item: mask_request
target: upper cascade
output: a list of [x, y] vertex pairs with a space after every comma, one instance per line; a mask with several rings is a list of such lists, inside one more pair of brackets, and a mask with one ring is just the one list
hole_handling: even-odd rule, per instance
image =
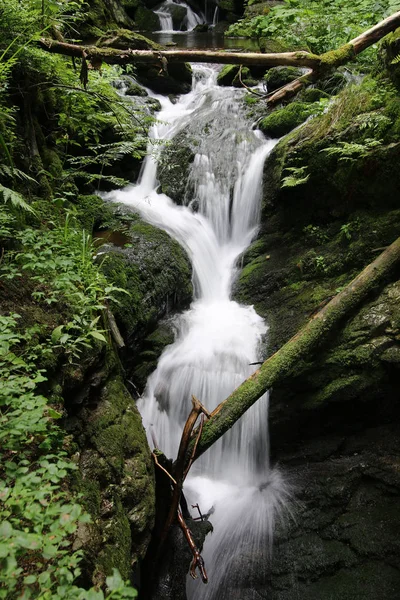
[[158, 16], [160, 23], [160, 31], [164, 32], [183, 31], [191, 31], [198, 25], [206, 23], [205, 15], [197, 13], [185, 2], [172, 0], [166, 0], [160, 4], [154, 12]]

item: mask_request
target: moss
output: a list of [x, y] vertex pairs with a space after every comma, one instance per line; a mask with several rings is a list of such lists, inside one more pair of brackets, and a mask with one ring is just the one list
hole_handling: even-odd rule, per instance
[[114, 500], [115, 513], [110, 520], [103, 540], [103, 544], [98, 556], [96, 563], [96, 569], [94, 573], [93, 578], [96, 583], [104, 583], [106, 576], [111, 575], [114, 568], [118, 569], [122, 577], [126, 580], [132, 578], [131, 557], [131, 537], [129, 523], [128, 519], [119, 500]]
[[98, 39], [96, 45], [100, 47], [110, 47], [125, 50], [129, 49], [144, 50], [158, 49], [161, 47], [151, 40], [135, 32], [125, 29], [118, 29], [109, 31]]
[[302, 70], [295, 67], [274, 67], [269, 69], [264, 76], [264, 80], [267, 86], [268, 92], [272, 92], [296, 79], [302, 75]]
[[300, 99], [305, 102], [316, 102], [324, 98], [329, 98], [330, 96], [329, 94], [322, 90], [317, 88], [307, 88], [302, 91], [302, 92], [300, 96]]
[[79, 195], [76, 199], [74, 203], [76, 207], [76, 215], [82, 225], [86, 231], [91, 232], [99, 228], [105, 223], [114, 219], [114, 208], [108, 204], [98, 196], [94, 195]]
[[230, 64], [224, 66], [218, 74], [217, 79], [217, 84], [221, 86], [231, 86], [235, 77], [236, 77], [239, 71], [239, 65], [228, 65]]
[[157, 31], [160, 27], [160, 22], [158, 17], [153, 11], [148, 9], [143, 6], [139, 6], [135, 12], [134, 18], [138, 28], [142, 31]]
[[339, 48], [328, 52], [320, 56], [321, 66], [322, 69], [328, 69], [339, 66], [348, 62], [355, 57], [354, 49], [351, 44], [346, 44]]
[[275, 138], [283, 136], [302, 123], [312, 114], [318, 110], [317, 106], [312, 104], [297, 102], [293, 102], [283, 108], [278, 109], [274, 111], [268, 116], [261, 120], [259, 127], [264, 134], [269, 137]]

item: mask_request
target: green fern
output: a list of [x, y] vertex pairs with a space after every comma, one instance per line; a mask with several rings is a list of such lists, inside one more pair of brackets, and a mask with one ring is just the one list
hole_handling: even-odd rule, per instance
[[35, 214], [35, 212], [32, 208], [24, 199], [21, 194], [15, 191], [0, 184], [0, 193], [5, 203], [9, 203], [13, 208], [18, 209]]
[[310, 174], [306, 174], [306, 167], [299, 167], [297, 168], [293, 167], [289, 167], [284, 170], [292, 173], [282, 179], [281, 189], [282, 188], [295, 187], [299, 185], [305, 184], [309, 180]]
[[390, 64], [394, 65], [399, 64], [400, 64], [400, 53], [396, 55], [393, 59]]

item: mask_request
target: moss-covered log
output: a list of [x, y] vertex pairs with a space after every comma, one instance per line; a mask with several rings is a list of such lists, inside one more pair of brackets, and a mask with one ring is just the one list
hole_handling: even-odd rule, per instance
[[319, 56], [305, 51], [277, 53], [250, 53], [201, 50], [170, 50], [164, 51], [142, 50], [119, 50], [111, 48], [102, 48], [70, 44], [44, 38], [40, 42], [42, 47], [48, 51], [75, 57], [85, 56], [89, 59], [101, 60], [109, 64], [150, 63], [166, 60], [170, 62], [195, 62], [263, 66], [268, 67], [285, 65], [306, 67], [318, 70], [337, 67], [345, 63], [390, 32], [400, 26], [400, 10], [343, 46]]
[[[195, 459], [200, 456], [234, 425], [239, 418], [269, 389], [281, 381], [314, 351], [318, 346], [322, 346], [327, 337], [338, 325], [342, 319], [348, 315], [375, 289], [390, 278], [394, 271], [400, 264], [400, 237], [369, 265], [321, 310], [292, 338], [278, 351], [264, 362], [260, 368], [244, 382], [224, 401], [214, 410], [209, 420], [204, 424], [202, 434], [199, 440], [195, 454]], [[195, 442], [194, 439], [188, 449], [187, 460], [191, 456]], [[207, 398], [200, 399], [206, 404]]]

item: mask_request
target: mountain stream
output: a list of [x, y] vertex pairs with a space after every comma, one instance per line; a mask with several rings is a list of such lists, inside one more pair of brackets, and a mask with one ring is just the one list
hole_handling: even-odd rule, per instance
[[[108, 195], [111, 200], [128, 205], [150, 223], [165, 230], [186, 249], [193, 268], [194, 298], [190, 308], [174, 320], [175, 342], [165, 349], [138, 405], [147, 431], [153, 430], [160, 448], [171, 458], [176, 457], [183, 425], [190, 411], [192, 393], [211, 411], [256, 369], [249, 364], [260, 360], [260, 347], [267, 333], [267, 325], [251, 306], [243, 306], [232, 300], [232, 286], [238, 273], [238, 260], [256, 235], [259, 222], [264, 161], [277, 141], [264, 139], [260, 132], [251, 128], [242, 108], [244, 90], [216, 86], [217, 68], [194, 65], [194, 81], [192, 93], [181, 96], [174, 105], [167, 97], [157, 96], [162, 108], [150, 136], [165, 143], [179, 133], [185, 135], [196, 151], [188, 182], [185, 206], [178, 206], [167, 196], [157, 191], [157, 164], [163, 144], [151, 144], [138, 183]], [[190, 600], [251, 600], [258, 597], [255, 589], [270, 555], [274, 525], [287, 500], [287, 487], [279, 471], [270, 467], [268, 432], [268, 397], [266, 393], [227, 434], [194, 464], [183, 487], [189, 505], [199, 503], [203, 514], [210, 513], [215, 532], [207, 535], [203, 553], [210, 584], [204, 585], [200, 579], [188, 581], [187, 593]]]

